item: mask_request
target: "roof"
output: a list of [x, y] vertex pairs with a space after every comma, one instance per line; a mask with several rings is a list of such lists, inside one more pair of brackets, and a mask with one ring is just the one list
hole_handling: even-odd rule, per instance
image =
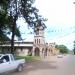
[[[14, 42], [14, 47], [33, 47], [33, 42]], [[0, 44], [1, 47], [11, 47], [11, 43], [12, 42], [8, 41], [2, 44]]]
[[[27, 42], [15, 41], [14, 44], [33, 44], [33, 42]], [[11, 41], [6, 41], [2, 43], [0, 41], [1, 46], [3, 44], [11, 44]]]

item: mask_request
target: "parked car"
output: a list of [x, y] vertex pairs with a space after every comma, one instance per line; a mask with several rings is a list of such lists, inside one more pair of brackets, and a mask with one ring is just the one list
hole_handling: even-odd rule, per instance
[[59, 58], [63, 58], [63, 55], [62, 54], [58, 54], [57, 57]]
[[21, 71], [23, 70], [25, 63], [25, 59], [15, 60], [14, 56], [11, 54], [0, 54], [0, 73], [2, 73], [14, 70]]

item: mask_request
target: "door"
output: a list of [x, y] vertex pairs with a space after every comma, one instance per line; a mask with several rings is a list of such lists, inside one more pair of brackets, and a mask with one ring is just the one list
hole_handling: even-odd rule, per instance
[[38, 47], [36, 47], [35, 50], [35, 56], [39, 56], [40, 55], [40, 51]]

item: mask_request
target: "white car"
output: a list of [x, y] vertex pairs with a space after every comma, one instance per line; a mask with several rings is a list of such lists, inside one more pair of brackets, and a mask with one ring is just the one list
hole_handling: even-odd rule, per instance
[[25, 64], [25, 59], [17, 60], [15, 60], [13, 55], [11, 54], [3, 54], [1, 55], [0, 53], [0, 73], [2, 73], [14, 70], [21, 71], [22, 71]]
[[63, 56], [64, 55], [60, 54], [56, 56], [59, 58], [63, 58]]

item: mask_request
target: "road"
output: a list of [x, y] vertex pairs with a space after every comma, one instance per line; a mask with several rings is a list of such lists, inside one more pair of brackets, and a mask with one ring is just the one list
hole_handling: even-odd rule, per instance
[[62, 58], [58, 58], [55, 56], [47, 57], [44, 59], [42, 60], [44, 61], [40, 61], [31, 63], [27, 63], [27, 64], [23, 72], [18, 72], [20, 73], [16, 72], [17, 73], [13, 72], [15, 73], [11, 73], [8, 75], [75, 75], [75, 56], [73, 55], [67, 55]]

